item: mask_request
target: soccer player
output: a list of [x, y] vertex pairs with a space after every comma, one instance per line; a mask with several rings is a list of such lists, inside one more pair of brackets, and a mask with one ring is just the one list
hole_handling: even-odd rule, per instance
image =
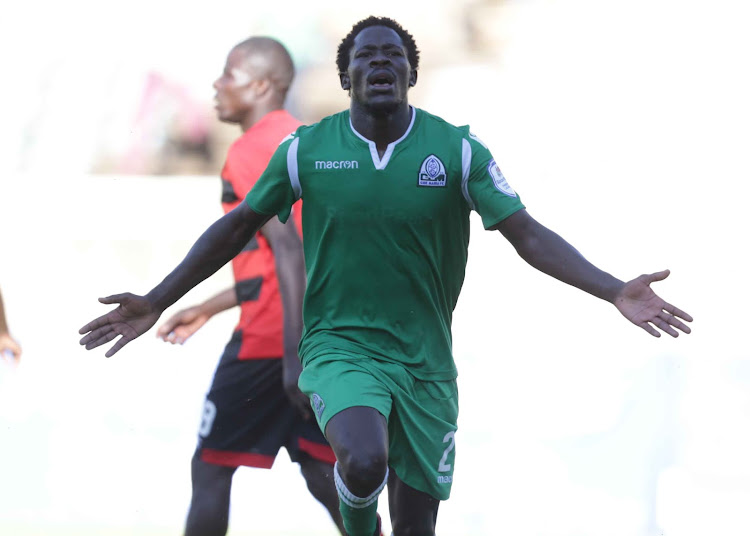
[[0, 358], [5, 358], [7, 354], [16, 364], [19, 361], [22, 353], [21, 347], [14, 338], [10, 335], [5, 314], [4, 303], [2, 297], [2, 293], [0, 290]]
[[[238, 305], [241, 309], [239, 322], [217, 366], [211, 387], [206, 397], [198, 444], [191, 463], [192, 495], [185, 531], [186, 536], [224, 535], [227, 529], [232, 479], [238, 465], [270, 469], [280, 447], [285, 446], [291, 459], [298, 463], [310, 491], [328, 510], [342, 533], [343, 528], [333, 476], [334, 454], [311, 415], [309, 400], [296, 386], [301, 367], [296, 351], [297, 339], [290, 333], [289, 351], [284, 353], [282, 326], [282, 305], [276, 271], [288, 279], [304, 278], [304, 265], [297, 261], [287, 262], [283, 255], [289, 247], [302, 251], [297, 232], [301, 233], [301, 202], [294, 205], [295, 224], [284, 225], [276, 218], [270, 219], [232, 261], [235, 285], [201, 304], [178, 312], [159, 328], [157, 335], [165, 341], [182, 344], [215, 314]], [[302, 124], [282, 108], [294, 74], [292, 59], [282, 43], [268, 37], [252, 37], [233, 47], [228, 56], [223, 73], [215, 82], [217, 115], [221, 121], [238, 125], [244, 134], [231, 145], [222, 173], [222, 207], [228, 213], [241, 202], [265, 168], [281, 140]]]
[[[649, 284], [667, 278], [669, 271], [640, 276], [626, 283], [592, 265], [566, 241], [531, 217], [484, 144], [465, 127], [454, 126], [408, 103], [408, 89], [416, 84], [419, 52], [412, 36], [392, 19], [372, 17], [357, 23], [339, 45], [337, 61], [341, 87], [350, 93], [350, 109], [299, 130], [281, 145], [244, 203], [214, 224], [198, 240], [181, 264], [144, 297], [124, 294], [99, 300], [120, 306], [83, 327], [81, 343], [91, 349], [121, 336], [105, 355], [111, 355], [152, 326], [163, 309], [233, 256], [263, 223], [274, 216], [287, 220], [297, 199], [304, 199], [303, 225], [307, 283], [304, 301], [304, 333], [298, 350], [304, 367], [298, 385], [309, 396], [315, 415], [338, 459], [334, 474], [348, 536], [371, 536], [377, 532], [377, 498], [387, 482], [394, 535], [434, 535], [439, 502], [449, 497], [454, 465], [458, 400], [451, 344], [451, 318], [463, 281], [468, 250], [470, 210], [478, 211], [486, 229], [499, 231], [525, 261], [538, 270], [613, 304], [625, 318], [652, 335], [689, 333], [690, 316], [657, 296]], [[303, 289], [294, 287], [295, 301]]]

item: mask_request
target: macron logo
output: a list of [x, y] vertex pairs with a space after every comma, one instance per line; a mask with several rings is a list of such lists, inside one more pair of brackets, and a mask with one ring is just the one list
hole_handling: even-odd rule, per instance
[[315, 169], [358, 169], [358, 161], [351, 160], [353, 161], [315, 161]]

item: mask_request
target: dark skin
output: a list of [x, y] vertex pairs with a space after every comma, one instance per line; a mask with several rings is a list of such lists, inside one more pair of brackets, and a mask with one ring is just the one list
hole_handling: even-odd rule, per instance
[[[511, 243], [522, 258], [533, 267], [555, 278], [611, 303], [631, 322], [658, 338], [661, 330], [674, 337], [678, 336], [678, 330], [690, 334], [690, 329], [683, 321], [692, 322], [691, 316], [656, 296], [649, 284], [667, 278], [669, 271], [646, 275], [624, 282], [595, 267], [562, 238], [533, 219], [525, 210], [521, 210], [494, 227]], [[348, 71], [340, 75], [342, 89], [350, 92], [350, 109], [352, 124], [358, 132], [375, 143], [381, 156], [389, 144], [403, 136], [412, 117], [407, 98], [408, 89], [416, 83], [416, 72], [409, 64], [403, 42], [395, 31], [385, 26], [374, 26], [362, 30], [354, 39]], [[386, 474], [388, 455], [388, 433], [385, 418], [372, 407], [353, 407], [336, 414], [327, 424], [326, 435], [337, 456], [341, 476], [351, 492], [365, 498], [381, 484]], [[231, 213], [215, 224], [200, 238], [183, 263], [146, 297], [146, 302], [156, 304], [156, 310], [175, 300], [230, 259], [265, 220], [244, 205], [241, 212]], [[433, 535], [439, 500], [405, 485], [392, 470], [388, 482], [394, 535], [407, 534]], [[82, 328], [82, 334], [93, 329], [96, 335], [88, 334], [82, 341], [89, 349], [114, 339], [105, 316]], [[118, 317], [118, 332], [127, 332], [127, 343], [154, 324], [149, 315], [158, 314], [147, 307], [142, 318], [138, 317], [138, 329], [125, 328], [123, 324], [134, 324], [136, 319]], [[106, 355], [110, 355], [125, 344], [120, 341]]]
[[375, 142], [380, 156], [382, 157], [389, 143], [397, 140], [404, 134], [411, 120], [411, 112], [407, 97], [408, 89], [417, 83], [417, 71], [410, 66], [405, 48], [398, 34], [389, 28], [377, 26], [364, 29], [355, 37], [348, 72], [340, 74], [341, 87], [350, 92], [350, 115], [354, 128], [365, 137]]

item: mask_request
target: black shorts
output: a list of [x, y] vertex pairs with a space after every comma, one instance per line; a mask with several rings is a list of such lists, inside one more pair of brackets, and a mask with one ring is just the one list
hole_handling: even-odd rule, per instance
[[216, 369], [211, 387], [206, 397], [199, 434], [198, 451], [201, 460], [211, 464], [234, 467], [241, 465], [262, 468], [271, 468], [280, 447], [285, 447], [291, 459], [297, 462], [304, 454], [332, 465], [335, 461], [334, 454], [321, 432], [314, 418], [305, 421], [289, 401], [282, 386], [282, 359], [261, 359], [239, 360], [234, 352], [225, 351]]

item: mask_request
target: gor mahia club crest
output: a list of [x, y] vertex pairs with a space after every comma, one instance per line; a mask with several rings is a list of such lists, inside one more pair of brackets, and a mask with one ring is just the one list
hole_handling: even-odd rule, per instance
[[441, 160], [434, 155], [430, 155], [422, 163], [419, 173], [418, 182], [419, 186], [445, 187], [446, 182], [446, 173], [445, 168]]

